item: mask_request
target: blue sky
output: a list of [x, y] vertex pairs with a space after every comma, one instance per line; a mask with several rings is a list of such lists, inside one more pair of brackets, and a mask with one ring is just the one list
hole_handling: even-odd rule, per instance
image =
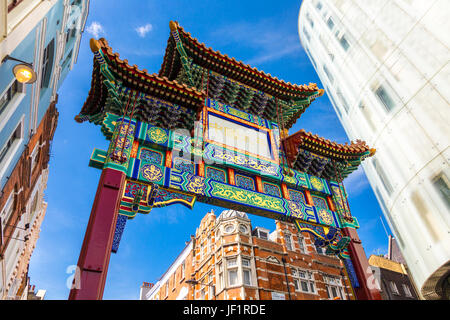
[[[107, 149], [108, 143], [101, 133], [99, 127], [89, 123], [76, 123], [73, 117], [79, 113], [90, 89], [93, 56], [89, 48], [89, 38], [105, 37], [114, 51], [119, 53], [120, 57], [152, 73], [157, 73], [161, 66], [169, 32], [169, 20], [175, 20], [195, 37], [206, 45], [286, 81], [299, 84], [318, 83], [319, 89], [323, 87], [300, 43], [297, 31], [297, 23], [300, 1], [213, 1], [209, 0], [195, 1], [174, 0], [170, 1], [140, 1], [96, 0], [90, 2], [90, 10], [77, 61], [59, 91], [59, 100], [57, 105], [60, 115], [51, 151], [49, 180], [45, 198], [48, 203], [47, 211], [30, 265], [31, 282], [39, 289], [47, 290], [46, 299], [67, 299], [69, 294], [67, 282], [77, 262], [101, 171], [87, 166], [94, 148]], [[127, 222], [118, 253], [111, 256], [104, 299], [138, 299], [141, 282], [156, 282], [183, 248], [195, 231], [202, 217], [213, 207], [217, 215], [224, 209], [197, 203], [192, 211], [178, 204], [153, 210], [147, 215], [140, 215]], [[358, 218], [361, 226], [359, 233], [367, 255], [387, 252], [387, 237], [380, 220], [381, 210], [364, 173], [360, 168], [345, 180], [352, 214]], [[303, 129], [340, 143], [349, 141], [326, 95], [315, 101], [291, 129], [290, 134]], [[274, 231], [274, 220], [250, 215], [253, 226], [261, 226]]]

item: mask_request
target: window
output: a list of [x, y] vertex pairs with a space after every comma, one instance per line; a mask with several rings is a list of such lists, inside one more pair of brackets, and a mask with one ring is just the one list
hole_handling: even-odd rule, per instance
[[383, 105], [388, 112], [392, 110], [395, 106], [395, 104], [393, 100], [390, 96], [387, 91], [383, 86], [379, 86], [375, 91], [375, 94], [376, 96]]
[[359, 106], [359, 108], [367, 121], [372, 131], [375, 129], [375, 126], [373, 122], [370, 110], [363, 101], [360, 101]]
[[412, 298], [413, 296], [410, 289], [408, 285], [404, 284], [402, 284], [403, 291], [405, 292], [405, 296], [407, 297], [411, 297]]
[[309, 14], [308, 12], [306, 15], [306, 17], [311, 26], [312, 29], [314, 27], [314, 23]]
[[289, 234], [285, 234], [284, 237], [287, 250], [292, 251], [293, 249], [292, 245], [291, 236]]
[[31, 172], [33, 172], [35, 167], [37, 163], [38, 158], [37, 156], [40, 149], [39, 143], [37, 143], [32, 152], [30, 156], [31, 158]]
[[317, 245], [314, 245], [317, 253], [322, 255], [326, 254], [324, 252], [324, 248], [316, 246]]
[[31, 224], [33, 221], [33, 219], [36, 213], [38, 204], [38, 197], [39, 193], [37, 192], [36, 191], [32, 201], [31, 211], [30, 220]]
[[338, 97], [339, 97], [346, 112], [348, 113], [349, 109], [349, 105], [348, 105], [347, 101], [341, 91], [338, 88], [337, 93]]
[[348, 50], [350, 45], [349, 44], [347, 40], [343, 34], [342, 36], [339, 41], [339, 42], [344, 50], [346, 51]]
[[200, 292], [200, 300], [205, 300], [205, 288], [203, 287]]
[[44, 50], [43, 54], [42, 69], [41, 88], [45, 87], [49, 87], [52, 70], [54, 55], [54, 51], [55, 43], [54, 39], [52, 39]]
[[228, 280], [228, 284], [229, 286], [233, 286], [238, 284], [238, 275], [237, 262], [236, 258], [232, 259], [227, 260], [227, 264]]
[[294, 287], [296, 291], [301, 291], [307, 293], [316, 293], [315, 285], [315, 281], [312, 272], [294, 268], [292, 268], [292, 274], [294, 281]]
[[399, 292], [397, 287], [395, 283], [396, 282], [390, 281], [389, 284], [390, 284], [390, 288], [393, 294], [398, 295], [399, 295]]
[[321, 11], [320, 10], [322, 9], [322, 5], [321, 2], [318, 2], [316, 5], [317, 10]]
[[169, 291], [169, 283], [167, 280], [165, 287], [165, 295], [167, 298]]
[[323, 65], [323, 70], [326, 75], [330, 81], [330, 83], [333, 83], [334, 82], [334, 78], [327, 67], [325, 66], [327, 65]]
[[305, 245], [303, 236], [301, 235], [298, 236], [298, 241], [301, 254], [302, 253], [306, 253]]
[[372, 158], [372, 163], [383, 185], [388, 194], [391, 195], [393, 191], [392, 185], [390, 183], [385, 172], [381, 166], [376, 158]]
[[69, 64], [72, 59], [72, 51], [73, 51], [72, 49], [65, 59], [62, 65], [62, 68], [64, 68]]
[[184, 260], [181, 266], [181, 279], [185, 278], [185, 262]]
[[6, 202], [4, 207], [0, 213], [1, 223], [2, 231], [5, 230], [6, 226], [9, 222], [9, 220], [14, 210], [14, 192], [11, 192]]
[[0, 116], [6, 108], [9, 103], [14, 97], [17, 93], [22, 93], [24, 88], [23, 89], [23, 84], [19, 83], [16, 79], [6, 90], [0, 98]]
[[223, 288], [224, 287], [223, 276], [223, 266], [221, 262], [217, 265], [218, 280], [218, 284], [219, 290]]
[[5, 160], [6, 156], [12, 148], [12, 147], [16, 145], [21, 138], [22, 140], [22, 121], [21, 121], [16, 128], [10, 137], [6, 142], [4, 146], [0, 149], [0, 164], [1, 164], [0, 168], [4, 166], [5, 168], [6, 166], [7, 165], [2, 162]]
[[250, 259], [242, 258], [242, 263], [243, 281], [244, 285], [251, 285], [251, 268]]
[[305, 27], [303, 27], [303, 32], [305, 35], [308, 41], [310, 41], [310, 36]]
[[208, 297], [210, 299], [212, 299], [214, 295], [215, 291], [214, 292], [214, 287], [212, 273], [209, 273], [207, 278], [208, 280], [208, 292], [209, 290]]
[[235, 258], [231, 259], [230, 258], [227, 262], [227, 267], [236, 267], [237, 265], [237, 259]]
[[264, 231], [259, 230], [259, 238], [266, 240], [268, 240], [268, 233]]
[[328, 26], [330, 30], [332, 30], [334, 26], [334, 22], [332, 18], [330, 16], [327, 21], [327, 26]]
[[437, 177], [434, 178], [432, 182], [434, 187], [435, 187], [441, 197], [447, 206], [448, 207], [450, 208], [450, 197], [449, 180], [445, 174], [444, 173], [440, 173]]
[[204, 247], [203, 243], [201, 243], [200, 248], [200, 260], [203, 260], [204, 256]]
[[20, 4], [23, 0], [9, 0], [8, 3], [7, 10], [8, 14], [10, 12]]
[[226, 233], [230, 233], [234, 231], [234, 225], [228, 224], [230, 225], [225, 226], [225, 231]]
[[239, 224], [239, 231], [242, 233], [247, 233], [247, 228], [246, 226], [241, 224], [240, 226]]
[[328, 298], [331, 299], [340, 298], [338, 299], [344, 300], [346, 299], [341, 279], [337, 277], [333, 276], [324, 276], [324, 280]]

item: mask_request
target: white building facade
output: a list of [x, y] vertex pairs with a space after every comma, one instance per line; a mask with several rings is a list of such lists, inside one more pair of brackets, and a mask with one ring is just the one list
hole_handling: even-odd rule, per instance
[[350, 139], [360, 138], [377, 150], [375, 155], [365, 161], [362, 165], [388, 222], [397, 240], [417, 289], [423, 299], [440, 299], [449, 297], [450, 252], [450, 170], [449, 166], [450, 114], [450, 34], [450, 7], [447, 0], [363, 0], [302, 0], [298, 24], [300, 40], [316, 70], [339, 118]]

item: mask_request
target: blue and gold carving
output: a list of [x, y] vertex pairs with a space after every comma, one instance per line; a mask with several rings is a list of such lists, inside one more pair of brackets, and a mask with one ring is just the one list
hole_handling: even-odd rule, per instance
[[268, 127], [265, 121], [261, 118], [255, 115], [253, 115], [235, 108], [224, 104], [216, 100], [210, 99], [208, 99], [208, 107], [213, 109], [238, 118], [257, 125], [261, 127], [263, 127], [268, 128]]
[[141, 148], [139, 158], [142, 160], [158, 165], [162, 165], [163, 155], [159, 152], [146, 148]]
[[319, 218], [324, 224], [328, 225], [332, 225], [333, 223], [333, 217], [331, 213], [331, 212], [326, 209], [317, 209]]
[[191, 173], [191, 174], [195, 174], [195, 166], [193, 162], [192, 161], [177, 157], [176, 156], [173, 160], [173, 167], [178, 170]]
[[244, 189], [249, 190], [255, 191], [255, 182], [253, 178], [239, 174], [236, 174], [235, 177], [235, 185]]
[[114, 235], [113, 240], [112, 249], [110, 250], [114, 253], [117, 253], [122, 235], [128, 218], [127, 216], [120, 214], [119, 214], [117, 218], [116, 226]]
[[303, 220], [304, 221], [313, 222], [317, 222], [317, 220], [314, 213], [314, 208], [302, 202], [298, 202], [289, 200], [287, 200], [288, 210], [288, 216]]
[[210, 167], [206, 167], [206, 177], [212, 180], [220, 182], [227, 183], [227, 175], [225, 171], [226, 170]]
[[193, 208], [196, 198], [195, 196], [184, 193], [163, 188], [159, 188], [156, 197], [155, 196], [153, 207], [162, 207], [174, 204], [181, 204], [191, 209]]
[[323, 209], [327, 210], [329, 209], [325, 199], [322, 198], [314, 195], [312, 196], [313, 202], [315, 207], [319, 209]]
[[268, 161], [259, 160], [248, 155], [245, 155], [238, 152], [232, 151], [227, 150], [220, 147], [213, 146], [212, 144], [207, 144], [205, 148], [204, 156], [205, 160], [216, 162], [220, 164], [224, 163], [225, 164], [249, 170], [249, 171], [257, 173], [261, 175], [265, 175], [278, 176], [278, 166], [275, 164]]
[[115, 124], [115, 129], [108, 149], [107, 156], [105, 161], [104, 168], [110, 168], [121, 171], [126, 173], [128, 168], [128, 160], [130, 159], [131, 147], [133, 143], [134, 139], [135, 121], [130, 121], [126, 119], [119, 118]]
[[187, 191], [198, 194], [204, 194], [205, 184], [204, 178], [197, 176], [193, 176], [192, 174], [189, 181], [186, 185]]
[[320, 178], [314, 176], [310, 176], [310, 182], [313, 189], [319, 191], [323, 191], [324, 187], [324, 185]]
[[161, 145], [167, 144], [167, 143], [169, 136], [167, 131], [161, 128], [152, 126], [149, 126], [147, 130], [147, 140], [154, 143]]
[[292, 201], [299, 202], [306, 204], [305, 196], [304, 196], [303, 192], [298, 190], [288, 189], [289, 196]]
[[285, 210], [283, 206], [283, 199], [277, 198], [259, 193], [220, 183], [215, 181], [211, 181], [212, 190], [210, 192], [213, 197], [247, 205], [249, 206], [285, 214]]
[[277, 197], [281, 197], [281, 193], [280, 188], [276, 185], [265, 182], [263, 182], [263, 189], [264, 193]]
[[161, 182], [163, 178], [163, 170], [159, 166], [152, 164], [146, 164], [141, 167], [140, 172], [141, 177], [146, 181], [155, 182]]
[[159, 144], [161, 144], [167, 141], [168, 137], [166, 132], [160, 128], [156, 127], [150, 127], [147, 132], [149, 140], [153, 141]]

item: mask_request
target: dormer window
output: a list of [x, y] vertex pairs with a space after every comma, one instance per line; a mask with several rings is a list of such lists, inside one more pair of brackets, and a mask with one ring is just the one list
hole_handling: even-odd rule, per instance
[[268, 233], [264, 231], [260, 230], [259, 229], [258, 236], [260, 238], [266, 240], [268, 240]]

